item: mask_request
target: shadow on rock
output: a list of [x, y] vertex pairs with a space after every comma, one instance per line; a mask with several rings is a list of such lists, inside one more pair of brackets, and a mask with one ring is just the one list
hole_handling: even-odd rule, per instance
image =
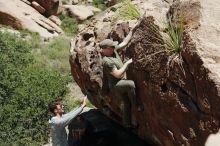
[[84, 113], [75, 118], [69, 126], [69, 146], [122, 146], [153, 146], [148, 144], [147, 144], [142, 140], [140, 139], [130, 131], [124, 128], [108, 118], [104, 115], [98, 110], [91, 110], [89, 111]]

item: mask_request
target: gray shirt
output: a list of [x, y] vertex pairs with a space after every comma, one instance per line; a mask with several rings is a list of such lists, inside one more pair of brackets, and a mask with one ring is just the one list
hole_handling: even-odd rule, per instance
[[49, 123], [51, 127], [52, 143], [53, 146], [68, 146], [67, 137], [67, 135], [65, 127], [70, 123], [72, 119], [78, 115], [78, 114], [82, 112], [83, 108], [82, 107], [78, 107], [80, 108], [77, 108], [66, 114], [63, 114], [60, 118], [55, 116], [56, 117], [52, 117], [49, 121]]

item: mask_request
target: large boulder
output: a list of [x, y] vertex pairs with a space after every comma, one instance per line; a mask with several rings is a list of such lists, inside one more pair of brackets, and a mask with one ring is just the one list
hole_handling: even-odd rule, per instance
[[[220, 4], [217, 0], [208, 1], [204, 0], [196, 1], [198, 0], [176, 0], [168, 10], [168, 2], [163, 2], [159, 0], [149, 0], [136, 2], [141, 11], [146, 11], [146, 15], [141, 21], [140, 25], [135, 32], [130, 42], [126, 48], [120, 52], [123, 59], [133, 58], [133, 63], [127, 71], [129, 79], [133, 80], [136, 85], [137, 99], [143, 103], [144, 107], [144, 112], [137, 112], [134, 108], [132, 111], [132, 121], [139, 125], [136, 134], [144, 140], [160, 146], [204, 146], [209, 135], [217, 132], [220, 127], [220, 86], [220, 69], [219, 58], [220, 44], [218, 40], [220, 33], [218, 9]], [[121, 42], [128, 32], [132, 22], [127, 23], [119, 21], [115, 19], [112, 7], [98, 16], [89, 24], [83, 29], [76, 39], [71, 41], [71, 53], [70, 60], [72, 75], [83, 92], [88, 95], [89, 100], [96, 106], [104, 111], [102, 112], [121, 124], [121, 119], [120, 100], [106, 90], [106, 84], [103, 76], [100, 50], [98, 46], [99, 42], [106, 38], [111, 38]], [[171, 18], [173, 23], [178, 23], [182, 12], [184, 12], [186, 30], [185, 30], [181, 47], [182, 51], [178, 54], [173, 54], [165, 49], [163, 35], [166, 30], [164, 23], [167, 15]]]
[[0, 0], [0, 24], [9, 25], [15, 28], [16, 29], [27, 29], [34, 32], [38, 32], [42, 37], [47, 37], [45, 38], [56, 36], [60, 33], [62, 33], [62, 31], [60, 27], [59, 27], [52, 21], [43, 16], [36, 10], [29, 5], [19, 0], [11, 0], [6, 2], [5, 0]]
[[46, 10], [45, 13], [47, 16], [54, 15], [56, 15], [58, 11], [59, 5], [59, 0], [29, 0], [30, 2], [35, 1], [39, 4]]
[[46, 10], [40, 5], [36, 2], [34, 0], [31, 4], [31, 6], [35, 8], [36, 10], [42, 14], [45, 13]]
[[67, 14], [69, 16], [77, 19], [78, 20], [82, 21], [92, 17], [93, 16], [95, 12], [100, 12], [101, 10], [92, 6], [78, 5], [63, 5], [64, 10]]

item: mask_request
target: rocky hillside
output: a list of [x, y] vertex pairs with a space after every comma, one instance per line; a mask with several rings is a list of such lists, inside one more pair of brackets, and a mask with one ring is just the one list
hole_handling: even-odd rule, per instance
[[48, 1], [42, 0], [9, 0], [11, 1], [0, 0], [0, 24], [10, 26], [18, 30], [26, 29], [32, 32], [38, 32], [41, 37], [48, 38], [58, 36], [58, 35], [63, 33], [63, 30], [61, 28], [61, 23], [62, 23], [59, 17], [57, 16], [60, 16], [74, 18], [81, 22], [91, 17], [96, 13], [102, 10], [96, 8], [90, 4], [83, 5], [79, 3], [80, 4], [73, 4], [75, 5], [70, 4], [64, 5], [58, 0], [46, 0]]
[[[122, 58], [125, 60], [132, 57], [134, 61], [133, 65], [128, 69], [128, 78], [134, 80], [136, 87], [137, 97], [144, 105], [144, 112], [140, 112], [132, 111], [133, 123], [139, 123], [137, 135], [146, 141], [161, 146], [204, 146], [207, 138], [211, 134], [217, 132], [220, 127], [219, 118], [220, 120], [220, 93], [219, 95], [220, 88], [219, 55], [220, 45], [218, 39], [220, 35], [219, 19], [219, 11], [220, 3], [216, 0], [209, 1], [203, 0], [178, 0], [174, 1], [149, 0], [145, 1], [133, 1], [139, 8], [142, 14], [146, 13], [127, 48], [121, 52]], [[120, 7], [119, 5], [107, 10], [93, 19], [91, 23], [83, 27], [80, 33], [76, 39], [72, 40], [70, 61], [72, 70], [72, 75], [84, 93], [87, 94], [91, 102], [99, 108], [108, 116], [120, 123], [121, 119], [120, 101], [111, 93], [105, 91], [105, 79], [103, 79], [101, 56], [98, 43], [104, 39], [109, 38], [121, 42], [128, 32], [133, 23], [122, 21], [115, 19], [115, 14]], [[169, 27], [163, 23], [168, 21], [175, 26], [183, 21], [184, 29], [182, 40], [179, 45], [179, 51], [167, 50], [166, 40], [163, 35], [169, 34]]]

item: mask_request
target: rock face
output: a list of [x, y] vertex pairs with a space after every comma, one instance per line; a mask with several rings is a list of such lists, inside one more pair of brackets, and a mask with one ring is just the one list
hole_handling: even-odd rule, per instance
[[52, 15], [49, 17], [49, 19], [59, 26], [61, 26], [62, 21], [56, 16]]
[[87, 19], [93, 16], [94, 14], [94, 12], [100, 12], [101, 10], [92, 6], [76, 5], [64, 5], [63, 7], [65, 10], [68, 16], [75, 18], [78, 20], [82, 21]]
[[45, 38], [56, 36], [60, 33], [62, 33], [62, 30], [52, 21], [48, 19], [42, 15], [36, 10], [29, 5], [19, 0], [12, 0], [5, 2], [5, 0], [0, 0], [0, 24], [9, 25], [15, 28], [16, 29], [27, 29], [34, 32], [38, 32], [42, 37], [47, 37]]
[[[183, 0], [174, 2], [168, 11], [167, 3], [158, 0], [149, 0], [146, 2], [138, 2], [139, 8], [146, 11], [146, 16], [141, 22], [126, 49], [121, 51], [123, 60], [133, 57], [133, 63], [127, 71], [129, 79], [132, 79], [136, 85], [137, 99], [141, 101], [144, 105], [144, 112], [136, 112], [135, 108], [132, 111], [132, 121], [139, 124], [137, 135], [146, 141], [161, 146], [204, 146], [207, 138], [211, 134], [217, 132], [220, 127], [220, 91], [220, 70], [219, 58], [220, 44], [217, 40], [220, 36], [219, 29], [220, 20], [219, 15], [219, 10], [220, 4], [218, 0], [208, 1], [203, 0], [197, 1], [191, 1]], [[121, 111], [119, 106], [121, 101], [112, 94], [105, 90], [106, 85], [102, 70], [101, 54], [97, 43], [106, 38], [111, 38], [121, 42], [128, 32], [128, 27], [132, 23], [121, 23], [117, 24], [112, 16], [114, 12], [107, 10], [107, 12], [101, 14], [95, 18], [93, 22], [85, 27], [78, 36], [76, 40], [72, 40], [70, 62], [73, 76], [83, 92], [88, 95], [90, 101], [107, 115], [119, 123], [121, 123]], [[181, 13], [181, 9], [185, 11], [186, 28], [183, 39], [181, 53], [176, 55], [167, 51], [164, 46], [164, 41], [162, 36], [164, 28], [162, 20], [169, 14], [173, 22], [177, 21]]]
[[104, 115], [98, 110], [90, 110], [79, 115], [84, 118], [79, 119], [78, 117], [74, 119], [73, 120], [68, 127], [70, 132], [69, 131], [68, 140], [69, 146], [74, 146], [76, 142], [75, 143], [76, 139], [80, 139], [80, 145], [83, 146], [135, 146], [152, 146], [147, 144], [130, 132], [125, 130], [125, 129], [117, 124], [113, 121], [108, 118]]

